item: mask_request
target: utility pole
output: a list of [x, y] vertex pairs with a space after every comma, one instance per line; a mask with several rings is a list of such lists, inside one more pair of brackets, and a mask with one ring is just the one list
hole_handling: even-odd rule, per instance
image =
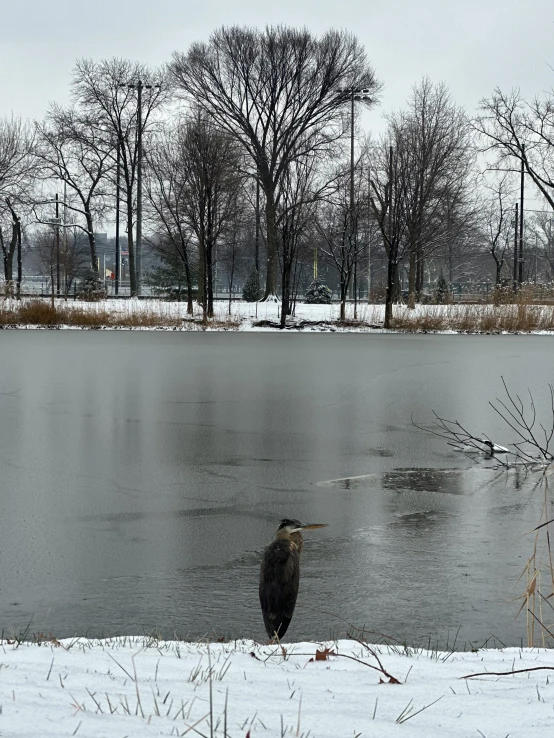
[[19, 301], [21, 298], [22, 270], [22, 254], [21, 231], [21, 224], [19, 219], [17, 219], [17, 277], [16, 296]]
[[[371, 100], [370, 90], [365, 88], [352, 87], [337, 90], [342, 99], [349, 99], [350, 103], [350, 185], [349, 208], [350, 248], [350, 252], [354, 259], [354, 277], [353, 281], [354, 301], [354, 317], [357, 318], [357, 232], [354, 208], [355, 201], [354, 194], [354, 180], [355, 168], [354, 153], [355, 101]], [[345, 268], [344, 240], [343, 238], [342, 255], [341, 260], [343, 271]]]
[[514, 246], [513, 269], [513, 287], [514, 293], [517, 292], [518, 286], [518, 227], [519, 223], [518, 216], [518, 204], [516, 201], [515, 206], [514, 229]]
[[367, 240], [368, 254], [368, 273], [367, 277], [368, 297], [368, 303], [372, 302], [371, 301], [371, 174], [369, 170], [368, 175], [368, 230], [367, 232], [368, 236]]
[[117, 149], [116, 170], [116, 212], [115, 235], [115, 295], [119, 295], [120, 269], [120, 186], [121, 149], [121, 139], [118, 135]]
[[355, 94], [355, 89], [353, 86], [350, 90], [351, 106], [351, 124], [350, 139], [351, 137], [350, 146], [350, 215], [352, 234], [354, 229], [354, 114], [355, 110], [354, 106]]
[[142, 291], [142, 98], [143, 82], [139, 78], [137, 86], [137, 125], [138, 129], [137, 138], [137, 213], [136, 236], [136, 274], [137, 296], [140, 296]]
[[520, 196], [519, 219], [519, 257], [518, 280], [519, 285], [521, 286], [523, 279], [523, 250], [524, 242], [523, 238], [524, 220], [524, 168], [525, 148], [525, 144], [522, 144], [521, 164], [520, 185]]
[[65, 301], [67, 301], [68, 289], [68, 281], [67, 266], [68, 262], [67, 253], [67, 182], [64, 180], [63, 209], [63, 260], [64, 258], [63, 266], [63, 288]]
[[355, 110], [354, 106], [355, 94], [355, 90], [353, 86], [350, 90], [351, 106], [351, 112], [350, 117], [351, 121], [350, 142], [350, 200], [349, 204], [350, 216], [350, 230], [351, 246], [354, 250], [354, 280], [353, 284], [354, 298], [354, 320], [357, 320], [357, 263], [356, 242], [354, 206], [354, 116]]
[[260, 278], [259, 271], [259, 256], [260, 234], [260, 187], [259, 176], [256, 176], [256, 201], [255, 224], [255, 268], [257, 276], [257, 282], [258, 294], [259, 292], [259, 282]]
[[354, 249], [354, 276], [353, 281], [354, 303], [354, 320], [357, 320], [357, 254], [356, 250], [357, 246], [357, 238], [354, 209], [354, 113], [355, 111], [354, 106], [355, 92], [353, 86], [350, 91], [351, 103], [351, 130], [350, 163], [350, 215], [351, 245]]
[[538, 233], [539, 232], [535, 231], [535, 244], [534, 265], [534, 283], [536, 286], [537, 282], [537, 269], [538, 247]]
[[59, 196], [56, 192], [55, 199], [55, 209], [56, 231], [56, 294], [59, 299], [60, 296], [60, 231], [59, 208]]

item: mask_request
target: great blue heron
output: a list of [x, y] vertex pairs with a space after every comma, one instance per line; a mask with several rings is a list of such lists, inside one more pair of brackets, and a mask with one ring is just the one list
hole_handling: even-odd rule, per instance
[[296, 602], [299, 587], [300, 565], [300, 556], [303, 546], [302, 530], [327, 527], [326, 524], [303, 524], [294, 519], [283, 519], [276, 532], [274, 539], [265, 550], [260, 573], [259, 596], [266, 631], [270, 637], [282, 638], [285, 634], [292, 618]]

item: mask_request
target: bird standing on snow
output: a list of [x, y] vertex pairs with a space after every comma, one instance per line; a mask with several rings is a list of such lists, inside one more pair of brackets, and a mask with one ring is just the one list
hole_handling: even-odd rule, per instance
[[300, 566], [300, 557], [303, 546], [302, 530], [327, 527], [326, 524], [303, 524], [294, 519], [283, 519], [276, 532], [274, 540], [265, 550], [261, 566], [259, 590], [260, 601], [265, 627], [269, 637], [281, 639], [285, 634], [292, 618], [295, 607], [299, 586]]

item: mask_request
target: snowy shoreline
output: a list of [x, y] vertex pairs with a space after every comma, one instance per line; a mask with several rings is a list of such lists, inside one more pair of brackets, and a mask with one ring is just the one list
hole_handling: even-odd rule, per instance
[[88, 736], [112, 738], [152, 736], [193, 735], [236, 738], [263, 736], [327, 738], [376, 736], [380, 738], [483, 735], [490, 738], [546, 736], [554, 721], [554, 651], [514, 648], [455, 653], [379, 645], [374, 647], [355, 641], [284, 644], [284, 649], [247, 640], [224, 643], [194, 643], [158, 640], [146, 637], [123, 637], [103, 640], [72, 639], [32, 642], [0, 641], [0, 734], [11, 737]]
[[[248, 303], [238, 300], [231, 303], [231, 314], [227, 302], [216, 302], [214, 318], [206, 324], [202, 322], [202, 311], [198, 305], [194, 304], [194, 315], [186, 315], [187, 303], [147, 299], [108, 299], [97, 302], [89, 302], [55, 299], [53, 315], [48, 314], [52, 303], [48, 300], [38, 301], [28, 298], [19, 301], [11, 299], [0, 300], [0, 329], [13, 330], [146, 330], [196, 332], [250, 332], [273, 333], [294, 332], [299, 333], [326, 332], [375, 334], [402, 333], [449, 335], [554, 335], [554, 306], [535, 304], [518, 305], [510, 304], [498, 306], [483, 304], [418, 305], [412, 310], [401, 304], [394, 307], [396, 326], [392, 329], [383, 329], [384, 305], [361, 303], [357, 305], [355, 319], [353, 302], [347, 304], [346, 321], [340, 322], [340, 305], [336, 303], [326, 305], [296, 304], [293, 317], [288, 317], [284, 332], [280, 327], [280, 304], [273, 302]], [[33, 320], [33, 305], [39, 307], [40, 318]]]

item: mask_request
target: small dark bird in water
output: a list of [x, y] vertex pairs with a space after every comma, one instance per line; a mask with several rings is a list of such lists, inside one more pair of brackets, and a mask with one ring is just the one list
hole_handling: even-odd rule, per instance
[[261, 566], [259, 592], [260, 601], [265, 627], [270, 638], [276, 637], [280, 639], [285, 635], [293, 615], [299, 588], [300, 566], [300, 557], [303, 546], [302, 530], [327, 527], [326, 524], [303, 524], [294, 519], [283, 519], [276, 532], [274, 540], [265, 550]]

